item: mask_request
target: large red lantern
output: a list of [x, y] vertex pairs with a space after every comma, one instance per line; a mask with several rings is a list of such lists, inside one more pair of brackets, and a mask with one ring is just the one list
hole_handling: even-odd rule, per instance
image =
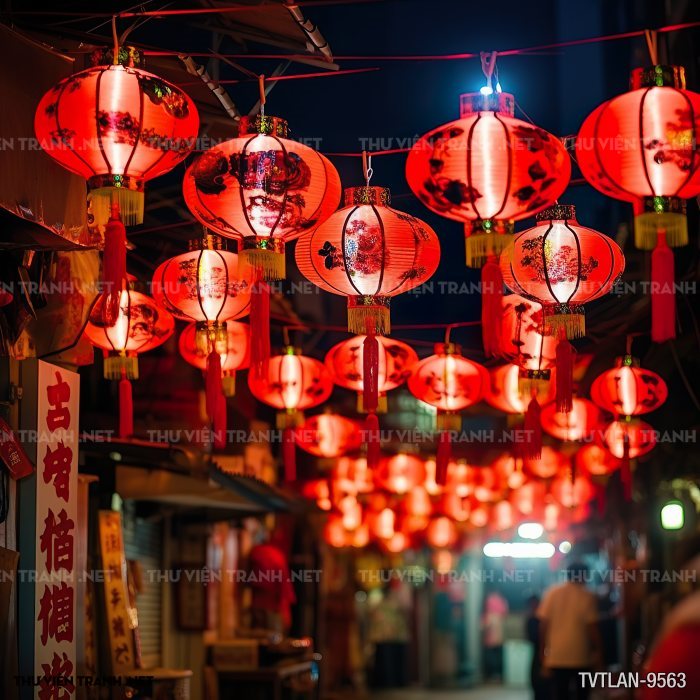
[[501, 355], [506, 359], [522, 369], [522, 379], [527, 380], [549, 379], [551, 369], [555, 366], [556, 356], [556, 339], [550, 335], [545, 335], [545, 322], [542, 304], [517, 294], [510, 294], [503, 297], [502, 310]]
[[594, 430], [598, 424], [600, 416], [600, 412], [593, 402], [586, 399], [574, 398], [571, 411], [567, 412], [558, 412], [555, 404], [551, 403], [542, 409], [541, 417], [542, 427], [544, 431], [558, 439], [566, 441], [578, 441], [586, 439]]
[[357, 493], [371, 493], [374, 489], [373, 476], [368, 467], [367, 460], [362, 457], [349, 457], [345, 456], [338, 459], [334, 468], [332, 477], [334, 488], [338, 488], [342, 490], [351, 490]]
[[437, 427], [440, 432], [436, 469], [436, 482], [440, 485], [446, 484], [447, 468], [450, 457], [450, 432], [459, 429], [461, 422], [459, 411], [480, 401], [484, 394], [488, 385], [488, 372], [480, 365], [464, 357], [459, 346], [449, 342], [435, 344], [435, 353], [416, 364], [408, 380], [408, 388], [415, 397], [433, 406], [438, 410]]
[[565, 454], [548, 446], [543, 446], [540, 459], [524, 459], [523, 464], [524, 470], [530, 475], [536, 478], [543, 479], [548, 479], [565, 470], [570, 468], [570, 460]]
[[420, 457], [405, 453], [400, 453], [381, 460], [375, 478], [377, 483], [383, 488], [391, 493], [404, 494], [424, 482], [426, 475], [424, 462]]
[[513, 364], [509, 364], [494, 368], [489, 371], [490, 381], [485, 396], [485, 400], [494, 407], [509, 414], [524, 414], [534, 395], [539, 403], [548, 403], [554, 399], [554, 384], [547, 381], [535, 383], [529, 389], [523, 389], [523, 384], [520, 379], [521, 368]]
[[335, 458], [359, 448], [361, 442], [359, 427], [356, 422], [337, 414], [331, 413], [322, 413], [305, 419], [303, 424], [296, 429], [295, 436], [295, 441], [298, 446], [305, 451], [316, 456], [327, 458]]
[[281, 354], [272, 356], [264, 365], [251, 368], [248, 377], [249, 388], [256, 398], [284, 413], [278, 414], [278, 426], [283, 429], [283, 441], [285, 476], [286, 481], [295, 481], [296, 471], [294, 451], [294, 427], [298, 426], [303, 419], [301, 411], [320, 405], [329, 397], [332, 391], [333, 383], [323, 363], [313, 358], [302, 355], [299, 349], [288, 345]]
[[122, 218], [127, 225], [142, 224], [144, 203], [144, 182], [169, 171], [191, 152], [198, 133], [199, 119], [195, 105], [180, 88], [140, 68], [142, 56], [130, 47], [118, 50], [118, 60], [113, 62], [113, 51], [98, 51], [93, 54], [93, 67], [65, 78], [47, 92], [38, 105], [35, 117], [35, 132], [44, 150], [68, 170], [85, 178], [89, 187], [93, 213], [97, 222], [104, 225], [109, 217], [113, 200], [118, 202]]
[[640, 368], [638, 360], [627, 355], [618, 359], [615, 368], [605, 371], [595, 379], [591, 386], [591, 397], [595, 404], [616, 416], [623, 417], [641, 415], [655, 410], [664, 403], [668, 395], [668, 390], [665, 382], [659, 375], [651, 371]]
[[[378, 412], [384, 412], [386, 408], [386, 392], [396, 388], [405, 382], [409, 375], [411, 368], [418, 360], [417, 354], [408, 344], [383, 336], [378, 336], [378, 365], [377, 370]], [[358, 335], [334, 345], [328, 352], [324, 362], [336, 385], [358, 392], [358, 408], [364, 411], [363, 393], [365, 389], [363, 353], [364, 342], [367, 336]]]
[[133, 433], [133, 409], [131, 380], [138, 378], [138, 355], [153, 349], [164, 343], [174, 332], [174, 320], [170, 313], [161, 307], [150, 297], [127, 287], [120, 292], [118, 312], [115, 322], [111, 324], [105, 320], [105, 295], [100, 296], [93, 308], [84, 331], [85, 336], [93, 346], [100, 348], [105, 352], [103, 367], [104, 378], [119, 381], [120, 414], [119, 427], [119, 437], [130, 437]]
[[700, 195], [700, 157], [694, 135], [700, 127], [700, 94], [685, 89], [685, 72], [683, 67], [657, 65], [650, 68], [633, 70], [631, 77], [631, 90], [602, 104], [587, 117], [580, 129], [576, 145], [577, 159], [584, 177], [601, 192], [617, 199], [642, 202], [635, 220], [635, 240], [638, 248], [653, 249], [657, 241], [657, 232], [663, 231], [670, 247], [686, 245], [689, 240], [683, 200]]
[[345, 189], [345, 205], [309, 235], [304, 237], [297, 243], [295, 256], [299, 270], [307, 279], [326, 291], [348, 297], [348, 331], [355, 333], [366, 333], [369, 325], [371, 331], [381, 335], [390, 332], [389, 303], [392, 297], [418, 286], [430, 278], [437, 268], [440, 257], [439, 241], [434, 231], [422, 221], [390, 207], [390, 197], [388, 188], [365, 186]]

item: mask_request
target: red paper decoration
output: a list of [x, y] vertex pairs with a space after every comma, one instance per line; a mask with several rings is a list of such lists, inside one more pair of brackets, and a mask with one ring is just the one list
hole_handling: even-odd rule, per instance
[[632, 416], [641, 415], [655, 410], [667, 400], [668, 390], [665, 382], [659, 375], [651, 371], [640, 368], [637, 360], [628, 355], [617, 359], [616, 367], [603, 373], [593, 381], [590, 392], [592, 400], [600, 407], [616, 416]]
[[323, 413], [308, 418], [295, 430], [295, 441], [298, 446], [305, 451], [316, 456], [327, 458], [335, 458], [358, 449], [361, 443], [359, 427], [356, 422], [337, 414], [331, 413]]
[[575, 398], [570, 413], [558, 412], [554, 403], [547, 405], [542, 409], [541, 420], [544, 431], [556, 438], [566, 441], [576, 441], [583, 440], [591, 434], [598, 424], [600, 415], [598, 408], [590, 401], [586, 399]]
[[605, 102], [586, 118], [580, 129], [576, 145], [577, 159], [584, 177], [596, 188], [609, 196], [626, 201], [639, 201], [635, 220], [635, 241], [638, 248], [653, 249], [657, 242], [657, 232], [663, 231], [670, 247], [687, 245], [688, 237], [683, 200], [700, 195], [700, 162], [696, 142], [696, 133], [700, 125], [700, 95], [685, 89], [685, 72], [683, 67], [658, 65], [651, 68], [633, 70], [631, 77], [631, 91]]
[[524, 414], [534, 394], [540, 404], [554, 400], [554, 384], [547, 381], [532, 383], [530, 387], [523, 388], [523, 384], [520, 378], [521, 369], [516, 365], [510, 364], [494, 368], [489, 371], [490, 380], [484, 399], [491, 405], [499, 410], [512, 414]]
[[309, 235], [298, 241], [295, 254], [298, 267], [303, 276], [326, 291], [348, 297], [348, 331], [355, 333], [367, 333], [367, 318], [376, 333], [382, 335], [390, 332], [389, 304], [392, 297], [418, 286], [430, 278], [437, 268], [440, 257], [439, 241], [434, 231], [423, 222], [409, 215], [391, 208], [389, 190], [385, 188], [365, 186], [345, 189], [345, 206]]
[[[408, 344], [382, 336], [376, 336], [379, 345], [377, 379], [380, 409], [386, 410], [386, 392], [396, 388], [405, 382], [409, 375], [411, 368], [418, 360], [417, 354]], [[365, 389], [363, 359], [363, 346], [366, 335], [358, 335], [336, 344], [328, 352], [325, 359], [325, 364], [336, 384], [347, 389], [358, 392], [358, 409], [363, 410], [361, 393]]]
[[374, 488], [373, 476], [367, 465], [367, 460], [362, 457], [349, 457], [345, 456], [338, 459], [333, 471], [333, 480], [334, 488], [350, 491], [363, 494], [372, 492]]
[[523, 369], [523, 377], [532, 379], [549, 378], [549, 370], [555, 366], [556, 354], [556, 338], [544, 334], [545, 322], [542, 304], [517, 294], [510, 294], [503, 297], [502, 310], [501, 353], [503, 357]]
[[426, 490], [422, 485], [418, 485], [409, 491], [404, 498], [403, 505], [404, 512], [409, 516], [418, 518], [432, 515], [433, 507], [429, 495]]
[[100, 225], [107, 222], [114, 199], [118, 202], [122, 218], [126, 225], [140, 224], [143, 220], [143, 194], [145, 181], [167, 172], [184, 159], [192, 149], [198, 133], [199, 119], [195, 105], [180, 88], [138, 67], [141, 63], [140, 54], [132, 49], [119, 50], [119, 65], [112, 64], [111, 52], [97, 52], [92, 56], [96, 65], [62, 80], [45, 94], [38, 106], [35, 117], [35, 132], [44, 150], [64, 167], [88, 180], [94, 218]]
[[564, 329], [567, 338], [582, 337], [585, 332], [583, 305], [608, 293], [624, 270], [624, 257], [618, 245], [608, 237], [594, 230], [580, 226], [576, 220], [574, 207], [557, 205], [537, 215], [537, 225], [516, 235], [512, 245], [501, 255], [501, 268], [506, 285], [513, 291], [541, 303], [545, 312], [545, 333], [558, 335], [559, 329]]
[[609, 423], [601, 428], [597, 435], [599, 446], [605, 448], [615, 457], [619, 459], [633, 459], [649, 452], [656, 445], [656, 435], [652, 426], [640, 420], [618, 420]]
[[548, 479], [552, 477], [566, 469], [570, 468], [570, 460], [564, 453], [547, 446], [543, 446], [540, 459], [524, 459], [523, 464], [524, 470], [533, 477], [544, 479]]
[[563, 472], [552, 481], [551, 486], [551, 492], [556, 501], [566, 508], [576, 508], [587, 504], [595, 495], [595, 489], [593, 485], [587, 477], [582, 475], [578, 475], [574, 476], [571, 472]]
[[405, 494], [415, 487], [423, 483], [426, 476], [424, 461], [415, 455], [403, 453], [381, 459], [375, 478], [378, 484], [387, 491], [398, 494]]
[[593, 476], [602, 476], [607, 475], [620, 468], [621, 464], [620, 460], [606, 449], [596, 444], [587, 444], [578, 449], [575, 456], [575, 461], [577, 472], [587, 473]]
[[444, 548], [449, 547], [454, 544], [457, 538], [457, 532], [454, 524], [449, 518], [443, 517], [437, 517], [430, 521], [426, 533], [426, 540], [429, 545], [436, 548]]

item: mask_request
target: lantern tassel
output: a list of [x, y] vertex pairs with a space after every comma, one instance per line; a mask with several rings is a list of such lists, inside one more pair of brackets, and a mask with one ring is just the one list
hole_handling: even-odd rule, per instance
[[214, 438], [213, 442], [214, 448], [220, 450], [224, 448], [227, 442], [227, 403], [224, 395], [220, 393], [217, 398], [216, 405], [216, 411], [213, 420], [213, 424]]
[[363, 409], [369, 413], [376, 413], [378, 406], [378, 379], [379, 357], [379, 344], [375, 335], [375, 329], [371, 319], [367, 318], [367, 334], [363, 344]]
[[440, 433], [436, 457], [436, 472], [435, 481], [437, 485], [444, 486], [447, 482], [448, 467], [451, 457], [452, 452], [451, 447], [451, 431], [447, 430]]
[[541, 459], [542, 443], [541, 410], [535, 393], [529, 402], [524, 421], [525, 439], [523, 445], [523, 456], [527, 459]]
[[126, 230], [120, 216], [119, 203], [113, 202], [111, 211], [111, 215], [105, 227], [103, 262], [103, 285], [105, 292], [105, 300], [103, 310], [103, 319], [109, 328], [113, 326], [118, 317], [122, 291], [126, 282]]
[[381, 439], [379, 427], [379, 422], [376, 413], [371, 413], [366, 417], [365, 427], [367, 438], [367, 465], [369, 469], [376, 469], [379, 464], [381, 443]]
[[206, 410], [210, 421], [215, 422], [219, 408], [219, 398], [223, 395], [223, 391], [221, 373], [221, 364], [220, 355], [213, 350], [207, 355], [205, 384], [206, 400]]
[[294, 430], [291, 428], [286, 428], [283, 432], [282, 448], [283, 454], [284, 478], [285, 482], [292, 483], [296, 481], [296, 461], [295, 438]]
[[629, 436], [626, 430], [623, 436], [623, 454], [621, 462], [621, 469], [620, 473], [624, 499], [629, 502], [632, 497], [632, 483], [631, 464], [630, 453]]
[[565, 333], [561, 332], [556, 349], [556, 370], [555, 374], [556, 392], [556, 402], [557, 412], [562, 413], [567, 413], [571, 412], [573, 405], [573, 380], [574, 358], [575, 351], [573, 347], [566, 337]]
[[500, 355], [502, 348], [501, 335], [502, 317], [503, 281], [499, 265], [495, 256], [491, 255], [483, 267], [481, 274], [482, 312], [481, 318], [482, 324], [482, 337], [485, 354], [489, 357]]
[[133, 403], [132, 384], [124, 371], [119, 383], [119, 434], [120, 438], [130, 438], [133, 434]]
[[658, 233], [657, 244], [651, 255], [651, 277], [652, 281], [651, 298], [652, 329], [651, 334], [653, 342], [660, 343], [676, 337], [675, 269], [673, 252], [668, 245], [665, 231], [661, 230]]
[[270, 309], [270, 289], [267, 283], [260, 278], [254, 282], [251, 298], [250, 327], [251, 339], [251, 364], [253, 368], [258, 369], [266, 363], [270, 356], [270, 331], [269, 327]]

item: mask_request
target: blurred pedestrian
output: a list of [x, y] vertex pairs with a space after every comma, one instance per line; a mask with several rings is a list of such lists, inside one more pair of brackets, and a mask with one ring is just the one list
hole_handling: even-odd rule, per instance
[[501, 680], [503, 671], [503, 649], [505, 626], [505, 619], [509, 611], [508, 603], [500, 593], [493, 591], [487, 595], [482, 620], [485, 675], [487, 680]]
[[540, 622], [537, 616], [537, 611], [541, 600], [535, 595], [528, 597], [527, 604], [526, 633], [528, 639], [532, 645], [533, 653], [531, 667], [531, 683], [534, 700], [547, 700], [551, 697], [548, 680], [542, 676], [542, 672], [540, 654]]

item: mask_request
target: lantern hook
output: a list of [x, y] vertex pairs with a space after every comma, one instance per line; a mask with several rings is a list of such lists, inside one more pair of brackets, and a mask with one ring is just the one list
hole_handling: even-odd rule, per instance
[[658, 32], [655, 30], [644, 30], [644, 35], [646, 40], [647, 46], [652, 64], [654, 66], [658, 65]]
[[[497, 51], [492, 51], [490, 52], [481, 52], [480, 56], [481, 60], [481, 67], [486, 79], [486, 86], [481, 90], [486, 94], [493, 94], [493, 77], [496, 70], [496, 63]], [[496, 89], [498, 90], [498, 84]]]
[[365, 180], [366, 186], [369, 187], [371, 178], [373, 174], [373, 171], [371, 163], [372, 156], [366, 151], [362, 151], [362, 158], [363, 172]]
[[113, 47], [113, 65], [119, 65], [119, 42], [117, 30], [117, 16], [116, 14], [112, 16], [111, 25], [112, 23]]
[[260, 116], [263, 117], [265, 116], [265, 104], [266, 100], [265, 81], [265, 75], [261, 73], [259, 77], [260, 109]]

